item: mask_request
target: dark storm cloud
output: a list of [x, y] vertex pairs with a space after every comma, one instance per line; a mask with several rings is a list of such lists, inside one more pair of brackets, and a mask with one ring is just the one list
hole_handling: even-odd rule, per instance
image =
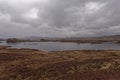
[[11, 36], [9, 37], [33, 36], [47, 36], [54, 37], [77, 36], [99, 36], [116, 34], [120, 34], [120, 4], [119, 6], [120, 2], [119, 0], [68, 0], [70, 1], [66, 0], [0, 0], [0, 33], [1, 35], [5, 35], [7, 37]]

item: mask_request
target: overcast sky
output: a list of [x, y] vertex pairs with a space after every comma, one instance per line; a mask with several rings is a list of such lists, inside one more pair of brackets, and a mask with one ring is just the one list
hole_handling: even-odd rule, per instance
[[81, 37], [96, 36], [111, 35], [120, 34], [120, 0], [0, 0], [0, 37], [25, 37], [29, 36], [56, 37], [69, 37], [76, 36]]

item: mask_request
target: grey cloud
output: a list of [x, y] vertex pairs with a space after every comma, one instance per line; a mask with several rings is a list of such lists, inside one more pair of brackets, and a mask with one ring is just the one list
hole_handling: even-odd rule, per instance
[[[5, 36], [21, 37], [22, 36], [32, 36], [30, 35], [39, 36], [61, 37], [70, 36], [79, 36], [77, 37], [84, 36], [99, 36], [115, 34], [120, 34], [120, 5], [120, 1], [116, 0], [68, 0], [60, 1], [62, 0], [25, 0], [27, 1], [20, 0], [22, 1], [16, 0], [0, 0], [0, 33], [2, 36], [5, 32]], [[85, 6], [88, 4], [91, 4], [87, 7]]]

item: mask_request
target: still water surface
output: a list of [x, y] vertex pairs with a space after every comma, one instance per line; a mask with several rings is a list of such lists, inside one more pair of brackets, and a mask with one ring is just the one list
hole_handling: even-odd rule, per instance
[[71, 50], [120, 50], [120, 44], [110, 43], [95, 44], [85, 43], [86, 44], [80, 43], [81, 44], [77, 43], [69, 43], [55, 42], [29, 42], [17, 43], [13, 43], [9, 44], [11, 43], [6, 43], [4, 40], [1, 44], [0, 42], [0, 45], [8, 46], [12, 46], [14, 48], [23, 48], [38, 49], [44, 51], [56, 51]]

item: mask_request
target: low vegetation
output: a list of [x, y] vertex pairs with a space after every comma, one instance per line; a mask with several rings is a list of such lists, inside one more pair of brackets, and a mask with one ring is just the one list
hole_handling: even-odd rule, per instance
[[30, 40], [26, 40], [14, 38], [9, 38], [11, 39], [7, 39], [6, 42], [9, 43], [14, 43], [27, 42], [34, 42]]
[[87, 43], [96, 44], [100, 44], [106, 42], [114, 42], [118, 44], [119, 42], [120, 44], [120, 39], [113, 39], [115, 38], [110, 39], [106, 39], [102, 38], [103, 39], [97, 38], [89, 38], [91, 39], [87, 38], [75, 39], [68, 39], [70, 38], [66, 39], [68, 38], [64, 39], [65, 38], [61, 39], [63, 38], [59, 39], [53, 39], [55, 38], [51, 39], [46, 39], [32, 40], [28, 40], [13, 38], [9, 38], [11, 39], [7, 39], [6, 42], [9, 43], [13, 43], [26, 42], [68, 42], [81, 43]]
[[120, 41], [115, 42], [119, 44], [120, 44]]
[[24, 42], [24, 40], [22, 40], [14, 38], [9, 38], [11, 39], [7, 39], [6, 42], [9, 43], [13, 43]]
[[0, 80], [120, 80], [120, 51], [100, 51], [102, 50], [94, 51], [87, 50], [83, 51], [61, 51], [45, 52], [37, 50], [31, 49], [17, 49], [1, 46], [0, 49]]

